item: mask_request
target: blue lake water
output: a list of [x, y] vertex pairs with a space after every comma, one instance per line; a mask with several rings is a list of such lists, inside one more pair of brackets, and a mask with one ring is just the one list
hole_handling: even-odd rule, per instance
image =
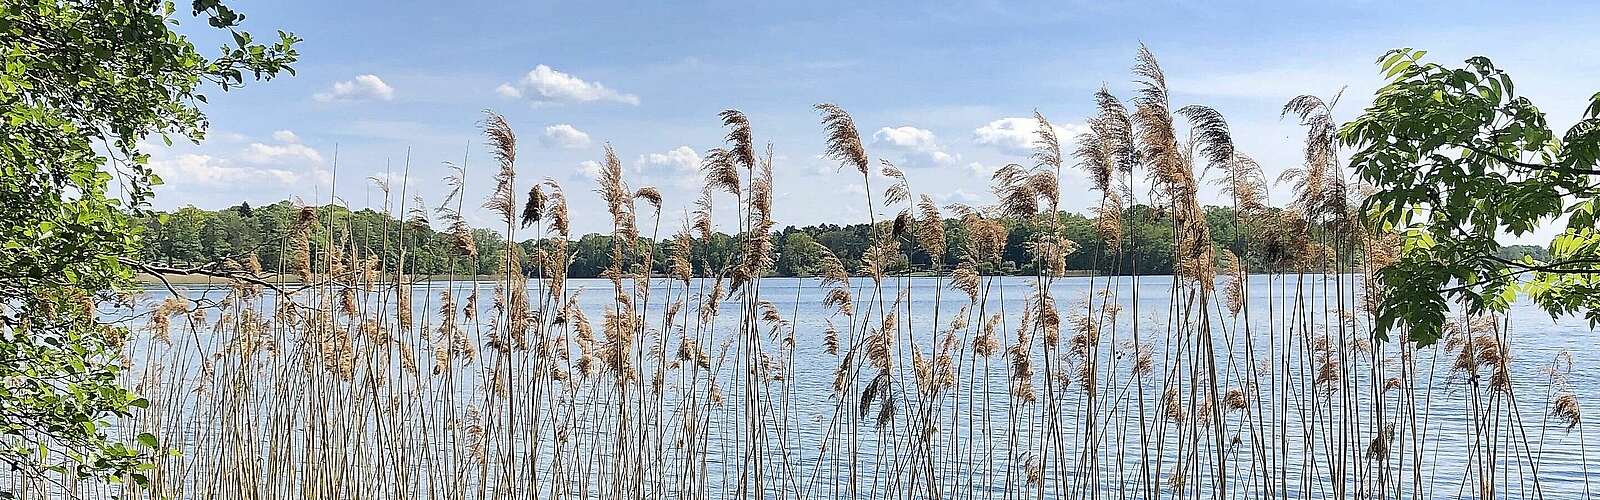
[[[1401, 376], [1400, 348], [1396, 342], [1378, 343], [1376, 366], [1364, 349], [1351, 349], [1345, 390], [1310, 383], [1318, 366], [1305, 348], [1320, 341], [1353, 344], [1368, 338], [1357, 279], [1255, 275], [1248, 279], [1248, 323], [1215, 300], [1208, 303], [1220, 390], [1244, 387], [1252, 378], [1265, 401], [1247, 411], [1224, 411], [1220, 433], [1208, 426], [1185, 428], [1159, 417], [1163, 387], [1176, 386], [1189, 399], [1193, 356], [1167, 322], [1175, 294], [1170, 277], [1112, 278], [1059, 278], [1050, 289], [1064, 322], [1089, 310], [1086, 304], [1111, 282], [1110, 302], [1122, 307], [1115, 324], [1102, 326], [1096, 365], [1117, 388], [1101, 388], [1096, 414], [1108, 431], [1088, 432], [1088, 398], [1073, 380], [1058, 380], [1059, 427], [1064, 450], [1042, 447], [1046, 403], [1016, 404], [1011, 397], [1007, 359], [1002, 353], [987, 361], [971, 356], [972, 334], [984, 321], [973, 311], [970, 328], [959, 333], [957, 394], [937, 398], [930, 408], [937, 430], [934, 473], [940, 492], [958, 498], [1016, 498], [1032, 459], [1048, 484], [1076, 490], [1098, 482], [1103, 494], [1131, 487], [1148, 473], [1163, 497], [1206, 496], [1219, 478], [1209, 464], [1221, 440], [1226, 488], [1244, 499], [1282, 481], [1290, 489], [1274, 497], [1333, 498], [1336, 464], [1349, 464], [1346, 496], [1369, 495], [1478, 498], [1474, 485], [1463, 482], [1464, 470], [1484, 471], [1487, 450], [1473, 445], [1473, 429], [1496, 436], [1497, 450], [1492, 473], [1502, 497], [1586, 498], [1589, 490], [1585, 459], [1600, 430], [1587, 422], [1570, 431], [1550, 415], [1550, 400], [1563, 389], [1576, 395], [1587, 417], [1600, 368], [1594, 333], [1580, 318], [1553, 318], [1525, 302], [1508, 312], [1511, 391], [1494, 392], [1452, 367], [1455, 355], [1431, 346], [1415, 352], [1417, 420], [1401, 418], [1401, 392], [1381, 389], [1388, 378]], [[837, 498], [846, 494], [849, 471], [837, 451], [842, 401], [832, 388], [840, 357], [825, 351], [823, 337], [830, 324], [844, 335], [851, 320], [822, 307], [825, 291], [814, 278], [761, 279], [759, 294], [791, 322], [795, 343], [783, 383], [773, 386], [769, 446], [763, 461], [770, 497]], [[931, 360], [940, 332], [970, 300], [935, 278], [899, 278], [883, 282], [885, 308], [905, 291], [898, 313], [904, 336], [895, 345], [898, 417], [879, 431], [869, 414], [858, 431], [858, 497], [921, 497], [927, 485], [903, 470], [918, 459], [907, 447], [917, 392], [910, 370], [913, 349]], [[722, 367], [718, 381], [730, 403], [708, 413], [704, 477], [708, 498], [734, 498], [751, 462], [734, 430], [745, 421], [737, 400], [743, 393], [734, 369]], [[1009, 346], [1036, 279], [1010, 276], [991, 280], [983, 314], [1002, 314], [1002, 346]], [[476, 286], [480, 318], [492, 317], [494, 283], [418, 283], [412, 296], [417, 317], [437, 312], [440, 293], [450, 286], [458, 302]], [[612, 302], [609, 281], [572, 279], [567, 286], [596, 327]], [[644, 342], [656, 343], [663, 307], [683, 294], [682, 284], [654, 279]], [[729, 300], [701, 338], [713, 353], [736, 335], [740, 303]], [[596, 420], [581, 423], [599, 441], [606, 434], [609, 397], [580, 397], [576, 404]], [[1128, 374], [1135, 322], [1140, 343], [1151, 350], [1154, 372], [1141, 378]], [[1396, 424], [1388, 461], [1366, 458], [1380, 426]], [[666, 377], [663, 411], [681, 417], [682, 377]], [[466, 404], [486, 397], [485, 376], [468, 376], [455, 385]], [[572, 450], [567, 459], [603, 462], [614, 450], [594, 445]], [[215, 352], [226, 340], [195, 335], [174, 344], [192, 343], [201, 352]], [[181, 290], [190, 297], [220, 299], [227, 291], [220, 287], [188, 286]], [[1353, 319], [1343, 327], [1320, 311], [1335, 308], [1340, 294]], [[1201, 465], [1180, 467], [1193, 452], [1185, 433], [1201, 436]], [[1035, 387], [1045, 390], [1043, 348], [1034, 346]], [[1563, 384], [1555, 384], [1549, 369], [1559, 356], [1572, 367]], [[875, 293], [870, 280], [856, 279], [851, 284], [858, 301]], [[1343, 427], [1327, 416], [1346, 407], [1359, 416]], [[491, 349], [479, 344], [480, 363], [464, 370], [489, 371]], [[1302, 294], [1301, 311], [1316, 309], [1313, 322], [1294, 313], [1297, 288]], [[1170, 485], [1180, 469], [1188, 486], [1180, 496]], [[1141, 409], [1151, 431], [1142, 443], [1137, 432]], [[661, 493], [678, 496], [687, 492], [664, 479]], [[684, 332], [664, 335], [669, 357]], [[767, 338], [762, 350], [780, 358], [780, 344]], [[141, 299], [151, 305], [165, 298], [163, 287]], [[663, 463], [681, 463], [681, 451], [668, 451]], [[865, 372], [851, 390], [861, 391], [872, 377]], [[536, 463], [555, 460], [547, 444]], [[1064, 371], [1083, 361], [1060, 358]], [[879, 316], [875, 308], [866, 322], [876, 327]], [[261, 299], [263, 310], [271, 311], [271, 296]], [[678, 317], [693, 316], [693, 302]]]

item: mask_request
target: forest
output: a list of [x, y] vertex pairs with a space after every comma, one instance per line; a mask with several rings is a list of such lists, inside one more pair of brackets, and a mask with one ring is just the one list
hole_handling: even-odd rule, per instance
[[[285, 240], [301, 207], [287, 200], [258, 208], [245, 203], [214, 211], [188, 206], [169, 212], [154, 212], [143, 218], [145, 239], [142, 254], [146, 261], [178, 267], [240, 259], [252, 251], [265, 269], [284, 268]], [[453, 236], [414, 216], [405, 221], [372, 209], [352, 210], [332, 205], [315, 207], [319, 219], [340, 225], [341, 240], [349, 234], [345, 255], [377, 258], [386, 272], [394, 272], [402, 261], [404, 273], [416, 275], [490, 275], [499, 272], [504, 237], [498, 232], [477, 227], [467, 230], [479, 254], [469, 262], [457, 256], [451, 269]], [[1067, 269], [1080, 274], [1170, 274], [1172, 270], [1171, 216], [1144, 204], [1124, 210], [1132, 229], [1124, 236], [1130, 244], [1124, 251], [1138, 267], [1117, 264], [1091, 217], [1076, 213], [1060, 212], [1060, 225], [1079, 250], [1067, 255]], [[834, 253], [853, 274], [858, 272], [871, 237], [869, 224], [787, 226], [772, 233], [772, 277], [817, 276], [822, 256], [816, 242]], [[1030, 275], [1038, 271], [1025, 246], [1046, 223], [1041, 220], [1001, 219], [1008, 230], [1004, 251], [996, 263], [985, 263], [979, 271], [993, 275]], [[611, 235], [590, 233], [568, 243], [571, 258], [570, 277], [597, 278], [611, 263]], [[1247, 223], [1236, 227], [1231, 207], [1208, 206], [1204, 209], [1212, 238], [1219, 245], [1259, 260], [1259, 253], [1241, 251], [1235, 244], [1239, 231], [1267, 231]], [[706, 276], [707, 263], [724, 262], [738, 250], [734, 237], [717, 231], [709, 239], [693, 241], [692, 260], [697, 275]], [[935, 269], [928, 253], [917, 249], [911, 237], [902, 237], [900, 254], [890, 265], [893, 272], [904, 274], [928, 274], [949, 269]], [[943, 262], [956, 262], [967, 237], [958, 218], [944, 219], [947, 237]], [[671, 238], [655, 240], [641, 234], [638, 247], [652, 249], [655, 274], [665, 274]], [[518, 243], [519, 257], [530, 276], [535, 268], [526, 256], [549, 242], [529, 238]], [[310, 243], [314, 252], [322, 252], [329, 238], [325, 231], [312, 234]], [[1263, 261], [1250, 269], [1272, 269]], [[402, 243], [384, 241], [385, 236], [404, 239]], [[884, 221], [885, 230], [895, 222]]]

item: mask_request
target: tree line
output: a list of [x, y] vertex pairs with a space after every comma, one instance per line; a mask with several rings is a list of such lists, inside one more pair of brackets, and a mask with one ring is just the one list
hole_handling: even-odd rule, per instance
[[[455, 236], [420, 220], [401, 220], [380, 211], [327, 205], [313, 208], [317, 219], [309, 238], [311, 255], [325, 255], [328, 248], [350, 258], [374, 258], [383, 271], [422, 275], [487, 275], [501, 271], [504, 236], [482, 227], [469, 230], [478, 255], [470, 258], [459, 253]], [[265, 206], [253, 207], [246, 202], [216, 212], [189, 206], [168, 212], [154, 212], [143, 218], [143, 260], [173, 266], [193, 266], [254, 256], [266, 271], [290, 269], [288, 237], [302, 209], [288, 200]], [[1162, 275], [1173, 273], [1172, 220], [1163, 209], [1136, 204], [1123, 212], [1128, 228], [1121, 236], [1124, 247], [1120, 259], [1095, 228], [1095, 218], [1072, 212], [1059, 213], [1063, 233], [1078, 246], [1067, 258], [1067, 269], [1081, 273]], [[819, 245], [833, 252], [851, 271], [858, 269], [871, 240], [872, 226], [864, 224], [788, 226], [772, 233], [775, 276], [813, 276], [819, 272], [822, 254]], [[1210, 206], [1204, 209], [1213, 244], [1249, 259], [1246, 263], [1254, 271], [1281, 271], [1268, 262], [1258, 262], [1260, 252], [1245, 252], [1240, 234], [1262, 235], [1275, 229], [1259, 220], [1236, 220], [1230, 207]], [[1026, 246], [1049, 220], [1004, 220], [1008, 238], [999, 259], [987, 260], [980, 272], [996, 275], [1032, 275], [1038, 270]], [[934, 262], [957, 262], [966, 245], [966, 230], [957, 218], [944, 220], [948, 240], [942, 260], [917, 248], [910, 237], [902, 239], [903, 253], [890, 267], [897, 273], [935, 272]], [[598, 277], [611, 263], [611, 235], [590, 233], [569, 242], [571, 261], [568, 276], [580, 278]], [[735, 236], [716, 232], [709, 238], [694, 238], [691, 253], [696, 275], [711, 275], [738, 252]], [[671, 240], [665, 234], [654, 240], [642, 234], [638, 245], [653, 250], [652, 267], [665, 274]], [[532, 273], [536, 265], [528, 257], [550, 242], [533, 237], [516, 245], [523, 270]], [[312, 262], [320, 273], [325, 262]], [[1540, 248], [1518, 249], [1532, 253]]]

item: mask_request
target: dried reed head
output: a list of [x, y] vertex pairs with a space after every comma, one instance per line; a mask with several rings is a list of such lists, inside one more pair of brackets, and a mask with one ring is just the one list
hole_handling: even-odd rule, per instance
[[756, 156], [750, 122], [741, 111], [729, 109], [718, 114], [722, 121], [729, 130], [725, 137], [726, 147], [710, 149], [705, 156], [701, 168], [705, 174], [706, 190], [719, 189], [737, 196], [741, 193], [739, 170], [752, 171], [756, 165]]
[[339, 305], [341, 313], [348, 317], [353, 317], [357, 314], [356, 305], [356, 299], [355, 288], [346, 286], [340, 288], [340, 301]]
[[1018, 341], [1007, 349], [1007, 353], [1010, 357], [1012, 396], [1024, 403], [1031, 403], [1037, 399], [1032, 381], [1034, 374], [1031, 363], [1031, 338], [1029, 334], [1032, 323], [1032, 315], [1036, 309], [1031, 307], [1024, 310], [1015, 334]]
[[826, 352], [831, 355], [838, 355], [839, 343], [838, 331], [831, 319], [825, 319], [826, 325], [824, 332], [824, 347]]
[[1054, 298], [1045, 290], [1036, 289], [1030, 298], [1029, 302], [1033, 310], [1036, 326], [1044, 334], [1046, 345], [1053, 347], [1059, 345], [1061, 328], [1061, 319]]
[[1315, 220], [1323, 220], [1326, 216], [1344, 211], [1345, 201], [1345, 183], [1336, 161], [1337, 126], [1332, 115], [1333, 108], [1342, 94], [1342, 90], [1329, 101], [1313, 95], [1297, 96], [1284, 105], [1281, 116], [1295, 115], [1306, 129], [1303, 167], [1284, 170], [1278, 182], [1291, 182], [1296, 191], [1295, 205]]
[[637, 190], [634, 194], [634, 198], [638, 200], [644, 200], [652, 206], [658, 215], [662, 206], [663, 199], [662, 195], [658, 189], [652, 186], [646, 186]]
[[1093, 358], [1085, 358], [1076, 363], [1076, 379], [1078, 387], [1087, 394], [1093, 395], [1097, 393], [1098, 382], [1097, 371], [1097, 364]]
[[1079, 248], [1077, 243], [1058, 234], [1042, 233], [1035, 235], [1034, 239], [1027, 242], [1025, 246], [1029, 252], [1040, 265], [1040, 269], [1043, 274], [1049, 276], [1060, 277], [1066, 275], [1066, 260], [1068, 256], [1076, 252]]
[[679, 232], [673, 239], [668, 260], [668, 274], [674, 278], [682, 282], [687, 286], [694, 275], [693, 265], [690, 260], [693, 248], [692, 238], [686, 226], [683, 231]]
[[[1049, 178], [1041, 177], [1040, 184], [1035, 186], [1036, 195], [1044, 197], [1050, 201], [1049, 205], [1052, 211], [1057, 210], [1059, 203], [1059, 193], [1055, 184], [1056, 177], [1063, 163], [1063, 155], [1060, 141], [1055, 128], [1046, 117], [1036, 110], [1033, 114], [1037, 124], [1031, 157], [1035, 162], [1036, 171], [1052, 173]], [[1049, 184], [1044, 183], [1043, 179], [1049, 179]]]
[[[1140, 86], [1133, 120], [1142, 157], [1148, 162], [1153, 182], [1164, 194], [1173, 211], [1178, 238], [1176, 248], [1176, 269], [1179, 275], [1208, 290], [1212, 285], [1214, 260], [1209, 229], [1197, 199], [1197, 184], [1191, 157], [1178, 141], [1169, 104], [1169, 93], [1164, 75], [1152, 53], [1142, 43], [1134, 70]], [[1220, 137], [1205, 135], [1202, 129], [1200, 137], [1212, 137], [1201, 150], [1211, 155], [1233, 156], [1230, 138], [1224, 146]]]
[[623, 176], [623, 166], [613, 147], [608, 143], [603, 146], [603, 158], [597, 191], [606, 203], [617, 235], [622, 236], [626, 241], [613, 240], [613, 245], [630, 243], [638, 236], [635, 226], [633, 196]]
[[1169, 386], [1163, 393], [1161, 404], [1164, 417], [1171, 422], [1180, 423], [1185, 419], [1185, 412], [1177, 386]]
[[938, 266], [942, 267], [946, 246], [946, 237], [943, 219], [937, 206], [929, 196], [925, 194], [920, 197], [918, 208], [921, 218], [917, 223], [916, 240], [920, 246]]
[[549, 190], [546, 194], [546, 202], [548, 216], [551, 220], [550, 229], [559, 236], [558, 241], [564, 243], [566, 237], [571, 236], [569, 216], [566, 199], [560, 185], [552, 179], [547, 179], [542, 183]]
[[863, 394], [863, 402], [870, 403], [870, 394], [875, 391], [879, 407], [879, 411], [876, 417], [876, 426], [880, 431], [887, 427], [893, 420], [897, 412], [896, 397], [895, 393], [892, 389], [893, 381], [888, 370], [882, 370]]
[[1574, 394], [1568, 392], [1564, 392], [1556, 396], [1551, 405], [1551, 414], [1566, 425], [1566, 429], [1569, 431], [1577, 427], [1581, 422], [1581, 409], [1578, 401]]
[[486, 137], [487, 144], [498, 168], [495, 176], [496, 186], [484, 206], [500, 215], [505, 224], [510, 225], [517, 219], [517, 205], [514, 192], [516, 149], [516, 135], [503, 116], [488, 110], [484, 110], [485, 117], [481, 126]]
[[529, 190], [527, 202], [524, 205], [521, 217], [521, 223], [522, 227], [526, 227], [541, 220], [544, 215], [545, 205], [545, 195], [540, 185], [536, 184]]
[[865, 353], [871, 365], [878, 369], [888, 370], [892, 365], [893, 345], [895, 338], [898, 334], [897, 312], [889, 312], [884, 316], [879, 328], [866, 339]]
[[887, 205], [897, 205], [905, 202], [910, 199], [910, 190], [908, 180], [903, 171], [887, 160], [879, 160], [882, 165], [881, 172], [883, 176], [888, 178], [893, 181], [889, 187], [885, 189], [883, 204]]
[[1238, 155], [1227, 122], [1219, 111], [1203, 105], [1189, 105], [1178, 109], [1177, 114], [1188, 119], [1192, 138], [1195, 144], [1198, 145], [1200, 157], [1207, 162], [1207, 168], [1216, 167], [1227, 171], [1237, 166], [1236, 160]]
[[1026, 170], [1019, 164], [1009, 164], [997, 169], [991, 177], [993, 184], [992, 190], [999, 199], [998, 209], [1003, 216], [1019, 219], [1032, 218], [1038, 211], [1038, 199], [1032, 191], [1030, 185], [1027, 181], [1028, 175]]
[[1342, 379], [1341, 365], [1340, 361], [1334, 352], [1330, 351], [1324, 351], [1316, 357], [1318, 357], [1316, 376], [1313, 382], [1314, 386], [1321, 386], [1326, 390], [1331, 392], [1337, 390], [1339, 386], [1336, 383]]
[[1202, 428], [1209, 428], [1214, 424], [1213, 417], [1214, 408], [1211, 399], [1204, 399], [1197, 403], [1194, 408], [1194, 422], [1197, 427]]
[[814, 106], [822, 115], [822, 122], [826, 136], [825, 156], [840, 162], [841, 166], [852, 167], [864, 176], [868, 174], [870, 163], [854, 121], [848, 113], [837, 105], [829, 103], [824, 103]]
[[960, 205], [951, 205], [960, 214], [961, 228], [967, 234], [965, 252], [967, 257], [978, 262], [998, 262], [1002, 257], [1008, 236], [1009, 230], [1002, 221], [985, 217]]
[[1377, 461], [1386, 460], [1390, 453], [1390, 444], [1395, 436], [1395, 424], [1391, 422], [1384, 425], [1369, 442], [1365, 456], [1368, 461]]
[[1068, 319], [1074, 334], [1069, 338], [1067, 353], [1070, 357], [1083, 358], [1088, 356], [1092, 348], [1098, 346], [1100, 335], [1100, 329], [1098, 321], [1094, 317], [1075, 314]]
[[186, 317], [189, 313], [189, 302], [174, 296], [167, 298], [151, 311], [147, 327], [152, 332], [152, 340], [170, 345], [172, 343], [170, 334], [172, 317]]
[[301, 206], [291, 231], [289, 244], [293, 261], [293, 269], [303, 283], [312, 283], [311, 251], [310, 237], [317, 220], [317, 211], [315, 207], [309, 206]]
[[895, 258], [899, 255], [899, 246], [893, 239], [885, 239], [868, 247], [862, 256], [861, 272], [866, 274], [878, 283], [882, 282]]
[[1043, 482], [1043, 469], [1038, 459], [1030, 453], [1026, 457], [1023, 462], [1023, 475], [1025, 479], [1025, 483], [1030, 486], [1040, 486]]
[[995, 313], [988, 318], [984, 323], [979, 334], [975, 339], [973, 343], [973, 350], [976, 355], [987, 358], [992, 356], [999, 351], [1000, 341], [998, 333], [998, 329], [1002, 318], [1001, 314]]
[[970, 259], [964, 260], [951, 272], [950, 281], [950, 288], [964, 292], [968, 296], [970, 302], [975, 303], [979, 292], [980, 282], [980, 277], [976, 263]]
[[1120, 164], [1116, 154], [1118, 146], [1116, 137], [1102, 125], [1102, 118], [1096, 117], [1089, 120], [1089, 131], [1081, 134], [1077, 138], [1074, 154], [1078, 159], [1078, 166], [1089, 174], [1094, 189], [1101, 191], [1103, 195], [1112, 193], [1111, 186], [1113, 176]]
[[889, 239], [894, 240], [898, 240], [908, 232], [914, 223], [914, 218], [909, 210], [901, 210], [892, 222], [889, 235]]
[[1245, 304], [1245, 272], [1238, 257], [1231, 250], [1223, 249], [1221, 256], [1221, 272], [1227, 277], [1224, 283], [1224, 297], [1226, 306], [1230, 314], [1237, 316]]
[[1136, 377], [1148, 376], [1153, 371], [1153, 350], [1149, 345], [1137, 343], [1130, 341], [1124, 341], [1118, 348], [1117, 353], [1120, 358], [1131, 358], [1132, 362], [1130, 369], [1131, 374]]
[[1248, 404], [1244, 391], [1238, 388], [1230, 388], [1226, 393], [1223, 401], [1226, 407], [1230, 410], [1242, 410], [1247, 408]]
[[1123, 206], [1121, 196], [1112, 191], [1102, 198], [1101, 203], [1094, 208], [1092, 225], [1105, 246], [1106, 250], [1114, 252], [1120, 250], [1123, 244]]
[[736, 109], [727, 109], [718, 114], [723, 124], [728, 130], [725, 141], [734, 164], [747, 170], [755, 168], [756, 162], [756, 156], [751, 125], [746, 115]]

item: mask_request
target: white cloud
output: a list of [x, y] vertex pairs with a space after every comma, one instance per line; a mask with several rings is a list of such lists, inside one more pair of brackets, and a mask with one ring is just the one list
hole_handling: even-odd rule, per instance
[[694, 172], [699, 170], [701, 160], [696, 151], [688, 146], [679, 146], [663, 153], [652, 153], [639, 156], [637, 163], [641, 171], [646, 167], [668, 167], [680, 172]]
[[395, 93], [394, 89], [377, 76], [372, 74], [357, 75], [353, 80], [335, 82], [329, 91], [318, 93], [313, 96], [315, 100], [323, 102], [342, 101], [382, 100], [386, 101], [392, 100]]
[[589, 179], [598, 179], [601, 174], [601, 165], [596, 161], [590, 160], [586, 160], [578, 164], [577, 173], [582, 176]]
[[510, 83], [503, 83], [495, 90], [500, 96], [511, 98], [528, 97], [536, 103], [575, 103], [599, 101], [606, 101], [637, 105], [640, 101], [637, 95], [618, 92], [597, 82], [589, 82], [570, 74], [555, 70], [546, 65], [540, 64], [523, 76], [514, 86]]
[[978, 162], [970, 162], [965, 168], [976, 176], [987, 178], [993, 175], [999, 168]]
[[547, 147], [557, 147], [567, 149], [581, 149], [589, 146], [591, 142], [590, 136], [586, 133], [569, 124], [562, 123], [545, 127], [539, 141]]
[[277, 130], [271, 136], [276, 140], [283, 143], [299, 143], [299, 138], [295, 133], [289, 130]]
[[264, 185], [277, 186], [294, 185], [304, 177], [301, 173], [289, 170], [274, 168], [259, 168], [233, 165], [225, 159], [199, 154], [182, 154], [172, 158], [151, 158], [149, 165], [169, 185], [188, 185], [212, 188], [225, 187], [260, 186]]
[[942, 206], [952, 204], [956, 204], [975, 205], [986, 200], [985, 196], [970, 192], [962, 188], [956, 188], [954, 191], [946, 193], [937, 193], [930, 196]]
[[[991, 146], [1012, 154], [1025, 155], [1030, 153], [1036, 140], [1039, 125], [1036, 119], [1031, 117], [1007, 117], [992, 121], [986, 125], [974, 130], [974, 142], [981, 145]], [[1077, 124], [1052, 124], [1060, 141], [1065, 145], [1070, 143], [1080, 134], [1088, 131], [1087, 127]]]
[[509, 98], [518, 98], [522, 96], [521, 91], [508, 83], [502, 83], [495, 89], [497, 94]]
[[918, 150], [931, 149], [937, 149], [936, 138], [931, 131], [910, 126], [894, 127], [885, 127], [878, 130], [873, 136], [876, 141], [898, 147]]
[[237, 132], [212, 130], [207, 132], [207, 139], [211, 141], [234, 142], [241, 142], [245, 141], [249, 138], [243, 134]]
[[296, 143], [273, 144], [251, 143], [240, 154], [240, 159], [247, 162], [261, 164], [281, 164], [299, 161], [315, 164], [321, 164], [324, 158], [314, 149], [304, 145]]
[[873, 133], [874, 143], [901, 151], [903, 155], [896, 163], [912, 167], [949, 165], [959, 160], [959, 156], [948, 153], [931, 131], [910, 126], [884, 127]]

